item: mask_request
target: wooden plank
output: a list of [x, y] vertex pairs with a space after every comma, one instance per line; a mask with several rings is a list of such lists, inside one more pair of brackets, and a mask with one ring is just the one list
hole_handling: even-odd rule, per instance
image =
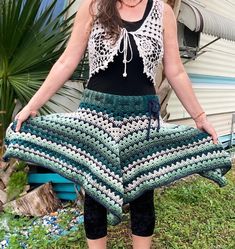
[[56, 194], [53, 190], [52, 185], [51, 183], [47, 183], [42, 185], [28, 193], [22, 196], [15, 200], [8, 202], [2, 206], [4, 210], [10, 209], [12, 213], [29, 216], [41, 216], [47, 214], [56, 210], [60, 207], [61, 208], [62, 207], [61, 202], [58, 198]]
[[2, 203], [6, 203], [7, 201], [7, 193], [4, 191], [0, 189], [0, 200]]

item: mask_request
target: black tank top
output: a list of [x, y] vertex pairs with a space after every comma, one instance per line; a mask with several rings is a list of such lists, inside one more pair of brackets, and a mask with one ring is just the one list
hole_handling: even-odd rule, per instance
[[[148, 95], [156, 93], [155, 88], [151, 80], [146, 75], [143, 71], [143, 61], [139, 54], [138, 50], [132, 35], [129, 34], [132, 49], [133, 53], [133, 57], [131, 61], [127, 65], [127, 77], [123, 77], [124, 66], [123, 59], [123, 54], [119, 52], [115, 57], [114, 55], [114, 61], [109, 63], [107, 68], [105, 70], [101, 70], [93, 75], [88, 81], [87, 88], [93, 90], [101, 92], [122, 95]], [[138, 29], [144, 21], [151, 9], [153, 2], [152, 0], [148, 0], [147, 4], [143, 18], [140, 20], [135, 22], [131, 22], [123, 20], [123, 26], [129, 31], [134, 31]], [[130, 49], [128, 49], [128, 54], [127, 58], [130, 58]], [[121, 50], [123, 46], [123, 40], [121, 43]]]

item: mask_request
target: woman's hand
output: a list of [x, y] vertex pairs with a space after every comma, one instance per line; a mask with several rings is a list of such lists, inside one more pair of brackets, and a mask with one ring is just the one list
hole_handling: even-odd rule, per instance
[[15, 117], [15, 120], [17, 120], [17, 123], [15, 131], [19, 131], [21, 126], [23, 122], [29, 118], [29, 116], [35, 117], [37, 114], [37, 110], [31, 110], [27, 104]]
[[200, 130], [208, 132], [212, 137], [213, 141], [214, 144], [218, 144], [218, 137], [216, 132], [213, 126], [212, 125], [207, 119], [206, 115], [202, 115], [204, 116], [201, 116], [196, 119], [194, 119], [195, 122], [198, 129], [200, 129]]

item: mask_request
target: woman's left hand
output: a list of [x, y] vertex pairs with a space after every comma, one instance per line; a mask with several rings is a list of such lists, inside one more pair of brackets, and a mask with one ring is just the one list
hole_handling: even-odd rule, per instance
[[216, 132], [214, 128], [211, 123], [207, 120], [206, 116], [201, 117], [203, 118], [199, 118], [195, 120], [194, 120], [196, 124], [197, 128], [203, 131], [205, 131], [211, 135], [213, 140], [213, 141], [214, 144], [218, 144], [218, 137]]

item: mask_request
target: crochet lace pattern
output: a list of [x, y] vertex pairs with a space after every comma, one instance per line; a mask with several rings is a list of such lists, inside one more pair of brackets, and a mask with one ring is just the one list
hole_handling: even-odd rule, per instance
[[[152, 81], [156, 85], [155, 78], [158, 68], [162, 64], [163, 52], [164, 52], [163, 45], [163, 8], [164, 4], [162, 0], [153, 0], [153, 5], [148, 15], [144, 21], [140, 28], [135, 31], [129, 32], [124, 28], [121, 28], [120, 36], [114, 45], [112, 39], [105, 39], [106, 33], [104, 27], [100, 24], [98, 20], [95, 21], [89, 38], [88, 44], [88, 48], [90, 68], [90, 77], [95, 73], [107, 68], [109, 63], [114, 61], [114, 56], [118, 54], [118, 51], [123, 53], [123, 57], [124, 69], [123, 76], [126, 77], [127, 75], [127, 64], [132, 58], [132, 50], [129, 38], [129, 35], [132, 35], [136, 43], [140, 56], [143, 60], [144, 68], [144, 72]], [[123, 50], [120, 50], [120, 45], [123, 38], [124, 46]], [[127, 52], [130, 48], [131, 57], [127, 59]]]
[[193, 127], [165, 122], [156, 115], [159, 110], [159, 105], [153, 104], [159, 101], [158, 95], [130, 96], [122, 96], [97, 92], [85, 88], [82, 99], [76, 111], [69, 113], [58, 113], [41, 116], [31, 117], [23, 123], [19, 132], [15, 132], [16, 122], [12, 122], [7, 130], [5, 139], [6, 151], [2, 158], [5, 162], [11, 157], [34, 163], [36, 165], [48, 168], [79, 184], [87, 193], [100, 203], [107, 208], [108, 225], [116, 225], [122, 221], [122, 206], [140, 196], [143, 192], [169, 184], [181, 178], [194, 174], [198, 174], [213, 181], [222, 187], [227, 184], [225, 175], [232, 165], [229, 153], [224, 150], [221, 143], [214, 144], [209, 134]]

